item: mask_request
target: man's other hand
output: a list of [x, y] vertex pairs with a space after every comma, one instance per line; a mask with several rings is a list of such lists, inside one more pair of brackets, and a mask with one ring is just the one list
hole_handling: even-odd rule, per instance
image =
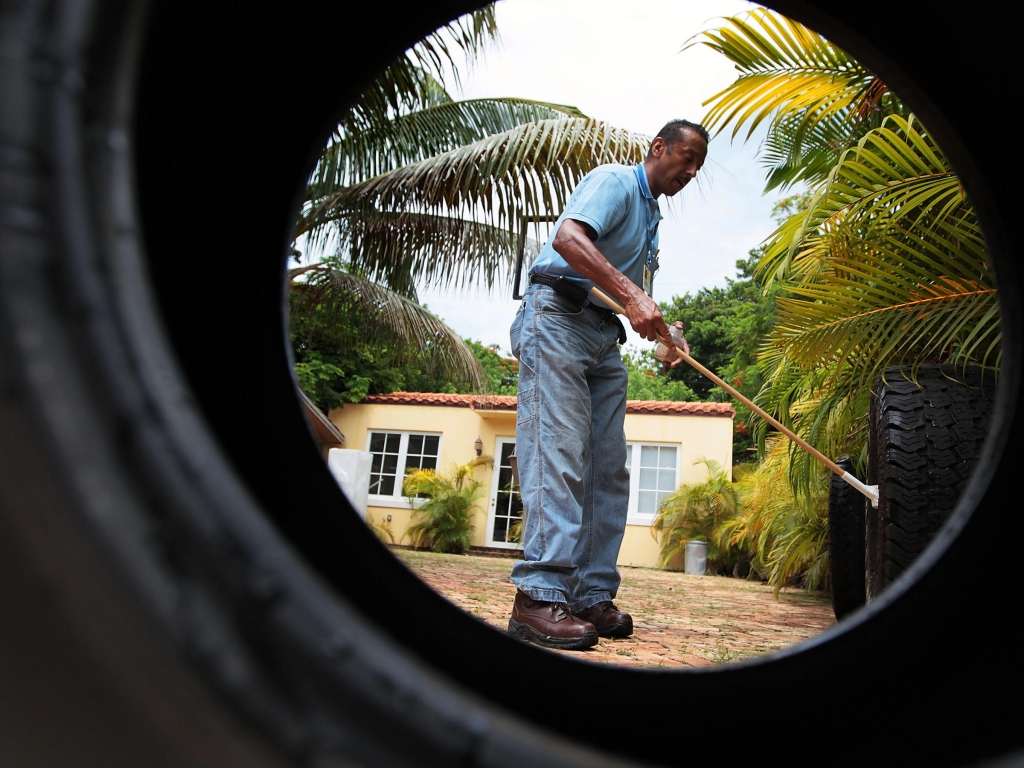
[[[679, 356], [674, 356], [674, 360], [670, 361], [662, 361], [665, 373], [675, 368], [685, 361]], [[677, 321], [672, 325], [680, 331], [680, 336], [682, 336], [682, 344], [681, 348], [688, 356], [690, 353], [688, 343], [682, 334], [683, 328], [683, 322]], [[667, 334], [663, 337], [671, 344], [671, 336]]]

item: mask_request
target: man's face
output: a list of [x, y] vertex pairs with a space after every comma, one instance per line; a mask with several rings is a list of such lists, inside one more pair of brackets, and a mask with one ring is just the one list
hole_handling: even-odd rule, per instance
[[707, 145], [702, 137], [694, 131], [686, 130], [679, 141], [669, 149], [662, 139], [656, 139], [651, 149], [655, 160], [651, 182], [651, 191], [657, 197], [660, 193], [670, 197], [675, 195], [693, 179], [704, 163], [707, 153]]

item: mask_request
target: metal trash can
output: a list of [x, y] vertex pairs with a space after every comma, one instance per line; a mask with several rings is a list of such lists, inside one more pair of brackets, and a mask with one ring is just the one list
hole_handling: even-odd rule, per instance
[[707, 542], [693, 540], [686, 542], [684, 551], [685, 555], [684, 566], [684, 570], [685, 574], [705, 575], [707, 567], [707, 550], [708, 546]]

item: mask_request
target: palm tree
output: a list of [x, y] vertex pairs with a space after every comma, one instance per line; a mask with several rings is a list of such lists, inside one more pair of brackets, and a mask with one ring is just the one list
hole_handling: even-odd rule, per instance
[[[589, 119], [574, 107], [516, 98], [454, 99], [445, 88], [446, 67], [455, 73], [453, 51], [458, 48], [471, 59], [496, 35], [493, 6], [465, 16], [424, 39], [387, 69], [338, 123], [307, 186], [305, 201], [294, 235], [297, 245], [314, 252], [332, 248], [345, 257], [294, 270], [292, 279], [313, 285], [319, 306], [335, 302], [367, 339], [395, 340], [424, 359], [423, 351], [443, 350], [443, 369], [452, 377], [482, 377], [475, 359], [454, 333], [442, 333], [416, 301], [416, 282], [443, 288], [462, 288], [475, 283], [490, 288], [509, 278], [517, 234], [524, 217], [557, 214], [577, 182], [591, 169], [605, 162], [636, 163], [645, 155], [650, 138]], [[354, 294], [375, 311], [363, 314], [351, 311]]]
[[[847, 54], [808, 29], [771, 11], [759, 9], [730, 19], [722, 28], [704, 34], [688, 44], [706, 44], [735, 61], [740, 76], [730, 87], [708, 100], [713, 105], [705, 121], [711, 130], [749, 125], [748, 138], [760, 122], [768, 121], [768, 135], [762, 154], [769, 171], [766, 190], [805, 182], [813, 191], [809, 206], [783, 223], [769, 239], [758, 271], [766, 286], [777, 291], [777, 321], [759, 358], [768, 382], [758, 400], [823, 452], [859, 458], [858, 471], [864, 471], [867, 386], [887, 365], [950, 362], [999, 368], [1000, 333], [995, 281], [975, 214], [945, 156], [924, 127], [880, 81]], [[807, 490], [815, 471], [807, 455], [794, 450], [791, 477]]]

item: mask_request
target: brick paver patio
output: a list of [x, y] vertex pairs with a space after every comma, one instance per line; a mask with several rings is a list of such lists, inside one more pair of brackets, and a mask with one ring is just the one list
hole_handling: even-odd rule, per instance
[[[635, 632], [629, 639], [602, 639], [596, 648], [583, 652], [561, 651], [589, 661], [634, 666], [677, 667], [702, 666], [733, 661], [774, 651], [814, 636], [835, 623], [828, 595], [784, 588], [777, 599], [769, 586], [753, 581], [712, 576], [700, 576], [643, 568], [622, 568], [623, 581], [615, 603], [632, 614]], [[447, 555], [396, 548], [392, 552], [428, 584], [457, 605], [500, 630], [505, 630], [516, 589], [509, 579], [511, 559], [470, 555]]]

